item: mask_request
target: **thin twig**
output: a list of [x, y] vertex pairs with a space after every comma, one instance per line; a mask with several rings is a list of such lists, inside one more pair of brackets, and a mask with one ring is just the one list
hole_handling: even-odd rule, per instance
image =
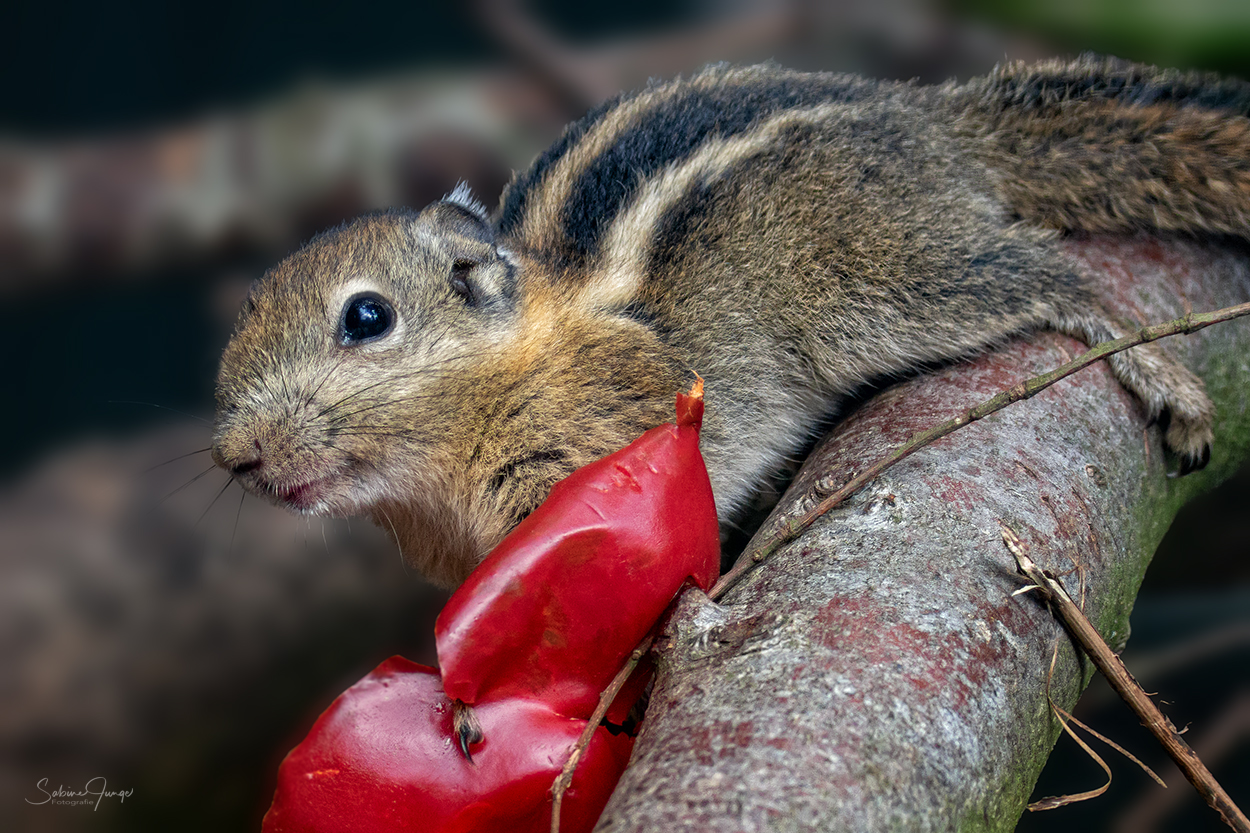
[[1071, 715], [1057, 707], [1052, 700], [1050, 706], [1058, 718], [1063, 731], [1067, 733], [1105, 773], [1108, 779], [1101, 787], [1075, 794], [1045, 798], [1027, 805], [1027, 809], [1031, 812], [1050, 810], [1103, 795], [1110, 786], [1113, 779], [1111, 768], [1068, 724], [1068, 720], [1076, 720]]
[[587, 725], [573, 747], [560, 774], [553, 784], [551, 791], [553, 799], [551, 826], [551, 833], [559, 833], [562, 799], [570, 784], [575, 769], [611, 704], [638, 664], [650, 648], [653, 641], [653, 635], [648, 635], [632, 652], [617, 674], [601, 694], [596, 708], [588, 720]]
[[1065, 378], [1113, 354], [1172, 335], [1192, 333], [1211, 325], [1250, 314], [1250, 302], [1202, 314], [1191, 313], [1171, 321], [1145, 327], [1127, 336], [1098, 344], [1082, 355], [1050, 371], [1023, 381], [941, 424], [913, 435], [903, 444], [856, 476], [810, 511], [798, 518], [784, 521], [779, 529], [748, 553], [744, 554], [719, 580], [708, 595], [714, 600], [718, 599], [748, 571], [771, 556], [777, 549], [795, 539], [817, 519], [842, 502], [884, 471], [922, 448], [970, 423], [977, 421], [1017, 401], [1030, 398]]
[[1075, 724], [1122, 755], [1135, 764], [1148, 776], [1161, 787], [1166, 788], [1167, 784], [1146, 764], [1114, 741], [1098, 732], [1055, 704], [1052, 699], [1049, 704], [1061, 719]]
[[[1190, 734], [1195, 749], [1209, 766], [1229, 758], [1250, 734], [1250, 690], [1244, 690], [1213, 717], [1208, 720], [1200, 732]], [[1151, 791], [1140, 796], [1136, 802], [1125, 809], [1108, 827], [1108, 833], [1153, 833], [1164, 828], [1163, 822], [1183, 801], [1187, 793], [1177, 790], [1167, 792]], [[1168, 780], [1176, 781], [1174, 776]]]
[[1189, 746], [1169, 719], [1159, 710], [1070, 597], [1053, 574], [1038, 567], [1024, 552], [1021, 542], [1011, 529], [1000, 523], [1004, 542], [1015, 558], [1020, 570], [1039, 590], [1061, 621], [1108, 681], [1156, 738], [1206, 802], [1221, 815], [1227, 825], [1239, 833], [1250, 833], [1250, 821], [1232, 800]]

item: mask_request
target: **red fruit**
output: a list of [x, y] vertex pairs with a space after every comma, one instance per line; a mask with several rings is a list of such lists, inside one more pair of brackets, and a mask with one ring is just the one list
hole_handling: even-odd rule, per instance
[[[342, 695], [322, 714], [305, 740], [290, 753], [280, 767], [275, 799], [262, 824], [264, 833], [379, 833], [392, 831], [542, 833], [549, 829], [551, 808], [550, 788], [587, 721], [562, 716], [540, 701], [512, 699], [481, 704], [474, 709], [486, 739], [472, 748], [473, 762], [467, 761], [454, 741], [451, 726], [452, 704], [443, 692], [436, 670], [393, 656]], [[562, 804], [561, 829], [574, 833], [591, 829], [625, 766], [632, 741], [624, 735], [612, 736], [603, 728], [597, 729]]]
[[589, 716], [606, 685], [688, 579], [706, 589], [716, 579], [719, 563], [719, 534], [710, 484], [697, 444], [703, 408], [700, 386], [691, 396], [678, 395], [678, 422], [653, 428], [629, 446], [573, 473], [487, 557], [450, 599], [436, 622], [437, 649], [447, 695], [474, 704], [511, 696], [541, 699], [563, 714]]
[[[688, 578], [707, 589], [718, 575], [719, 535], [710, 486], [697, 445], [703, 407], [700, 384], [691, 396], [678, 395], [678, 422], [652, 429], [628, 447], [574, 473], [492, 553], [451, 598], [435, 626], [442, 673], [397, 657], [386, 661], [332, 704], [281, 766], [275, 799], [264, 821], [264, 833], [287, 831], [367, 833], [406, 830], [440, 833], [547, 831], [551, 820], [551, 788], [607, 684]], [[580, 762], [562, 804], [561, 829], [573, 833], [591, 830], [627, 762], [633, 740], [598, 727]], [[471, 705], [484, 740], [471, 744], [472, 762], [461, 753], [454, 730], [451, 695]], [[613, 705], [613, 720], [621, 721], [645, 685], [650, 668], [639, 668]]]

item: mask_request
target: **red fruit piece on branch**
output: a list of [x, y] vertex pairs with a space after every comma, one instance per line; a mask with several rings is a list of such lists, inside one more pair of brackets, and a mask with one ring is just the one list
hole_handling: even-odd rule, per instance
[[[481, 704], [474, 709], [486, 739], [474, 747], [470, 764], [453, 741], [451, 727], [452, 703], [444, 693], [436, 670], [393, 656], [342, 695], [319, 718], [305, 740], [288, 755], [279, 769], [277, 792], [263, 825], [263, 833], [380, 833], [387, 831], [545, 833], [550, 825], [551, 801], [548, 791], [587, 721], [563, 716], [544, 703], [516, 698]], [[632, 739], [599, 728], [563, 801], [562, 830], [587, 832], [593, 826], [628, 759]]]
[[690, 395], [677, 395], [677, 423], [655, 427], [625, 448], [574, 472], [485, 559], [447, 603], [434, 628], [446, 694], [470, 704], [511, 696], [541, 699], [562, 714], [589, 716], [606, 685], [688, 579], [705, 589], [716, 579], [719, 565], [719, 533], [710, 484], [697, 444], [703, 408], [701, 381]]
[[[435, 627], [442, 672], [396, 657], [388, 660], [337, 699], [281, 765], [275, 799], [264, 821], [264, 833], [417, 830], [439, 833], [547, 831], [552, 811], [551, 785], [569, 757], [600, 695], [630, 653], [688, 579], [706, 589], [717, 578], [720, 539], [710, 486], [697, 445], [703, 408], [700, 383], [690, 396], [678, 395], [676, 423], [655, 428], [626, 448], [574, 473], [487, 558], [449, 602]], [[633, 739], [596, 726], [563, 799], [560, 829], [574, 833], [591, 830], [627, 762]], [[610, 719], [620, 722], [640, 693], [651, 670], [639, 669], [613, 705]], [[474, 705], [468, 712], [479, 730], [464, 735], [471, 759], [461, 750], [453, 723], [457, 709], [451, 697]]]

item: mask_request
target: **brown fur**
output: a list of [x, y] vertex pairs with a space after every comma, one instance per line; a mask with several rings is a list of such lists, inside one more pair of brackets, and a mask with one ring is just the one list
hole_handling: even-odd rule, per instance
[[[1037, 95], [1030, 101], [1011, 101], [1004, 91], [1028, 87], [1038, 77], [1070, 78], [1075, 75], [1116, 78], [1129, 85], [1147, 80], [1174, 90], [1179, 87], [1201, 90], [1228, 83], [1211, 76], [1162, 72], [1146, 74], [1141, 67], [1108, 59], [1086, 59], [1075, 64], [1012, 65], [961, 92], [974, 103], [965, 113], [963, 127], [976, 135], [982, 157], [1000, 174], [998, 185], [1006, 201], [1021, 216], [1054, 228], [1112, 232], [1140, 230], [1198, 231], [1245, 236], [1250, 202], [1250, 120], [1246, 116], [1244, 99], [1236, 107], [1216, 110], [1192, 106], [1183, 94], [1154, 103], [1129, 106], [1114, 98]], [[999, 107], [985, 107], [986, 98], [999, 102]]]
[[[1245, 234], [1250, 139], [1236, 84], [1084, 58], [1075, 63], [1009, 68], [964, 87], [927, 88], [790, 72], [773, 67], [718, 68], [609, 103], [576, 125], [508, 189], [492, 224], [461, 191], [423, 211], [369, 216], [322, 236], [275, 268], [259, 283], [222, 361], [214, 458], [250, 489], [305, 512], [370, 515], [433, 580], [454, 585], [562, 477], [671, 417], [672, 397], [695, 370], [706, 378], [708, 406], [702, 443], [722, 519], [729, 524], [850, 392], [865, 381], [974, 352], [1022, 330], [1050, 326], [1094, 343], [1120, 331], [1057, 253], [1054, 229], [1190, 231]], [[1204, 460], [1213, 414], [1200, 382], [1155, 344], [1113, 358], [1111, 368], [1152, 414], [1171, 412], [1168, 443], [1189, 466]], [[345, 342], [345, 304], [363, 290], [393, 307], [394, 327], [374, 339]]]

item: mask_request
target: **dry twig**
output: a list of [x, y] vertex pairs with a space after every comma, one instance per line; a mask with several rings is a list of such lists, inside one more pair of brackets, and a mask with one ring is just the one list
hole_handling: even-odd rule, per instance
[[[1246, 739], [1250, 739], [1250, 691], [1243, 690], [1217, 714], [1209, 719], [1191, 743], [1202, 759], [1209, 765], [1228, 759]], [[1188, 794], [1178, 790], [1164, 792], [1152, 790], [1126, 809], [1109, 827], [1109, 833], [1153, 833], [1164, 828], [1163, 822], [1174, 812]], [[1179, 783], [1178, 775], [1172, 774], [1168, 780]]]
[[551, 824], [551, 833], [559, 833], [562, 798], [571, 783], [573, 773], [581, 757], [589, 746], [590, 740], [604, 718], [609, 707], [638, 664], [650, 648], [654, 637], [649, 634], [632, 652], [618, 673], [601, 694], [599, 701], [583, 732], [574, 745], [562, 770], [552, 787], [553, 802]]
[[[1148, 766], [1118, 744], [1090, 727], [1056, 704], [1050, 696], [1050, 682], [1058, 655], [1059, 644], [1056, 640], [1047, 681], [1047, 700], [1062, 728], [1103, 770], [1109, 780], [1099, 788], [1076, 794], [1045, 798], [1027, 805], [1029, 811], [1040, 811], [1052, 809], [1097, 797], [1105, 793], [1112, 781], [1112, 773], [1110, 768], [1101, 757], [1072, 730], [1069, 724], [1073, 723], [1114, 749], [1136, 764], [1160, 786], [1167, 787], [1166, 783]], [[1036, 589], [1031, 585], [1017, 591], [1012, 596]]]
[[1006, 545], [1015, 557], [1020, 570], [1040, 591], [1054, 612], [1108, 681], [1161, 744], [1206, 802], [1219, 813], [1229, 827], [1241, 833], [1250, 833], [1250, 820], [1245, 816], [1186, 742], [1172, 723], [1154, 704], [1053, 575], [1037, 566], [1024, 552], [1020, 540], [1009, 528], [1002, 525], [1002, 536]]

